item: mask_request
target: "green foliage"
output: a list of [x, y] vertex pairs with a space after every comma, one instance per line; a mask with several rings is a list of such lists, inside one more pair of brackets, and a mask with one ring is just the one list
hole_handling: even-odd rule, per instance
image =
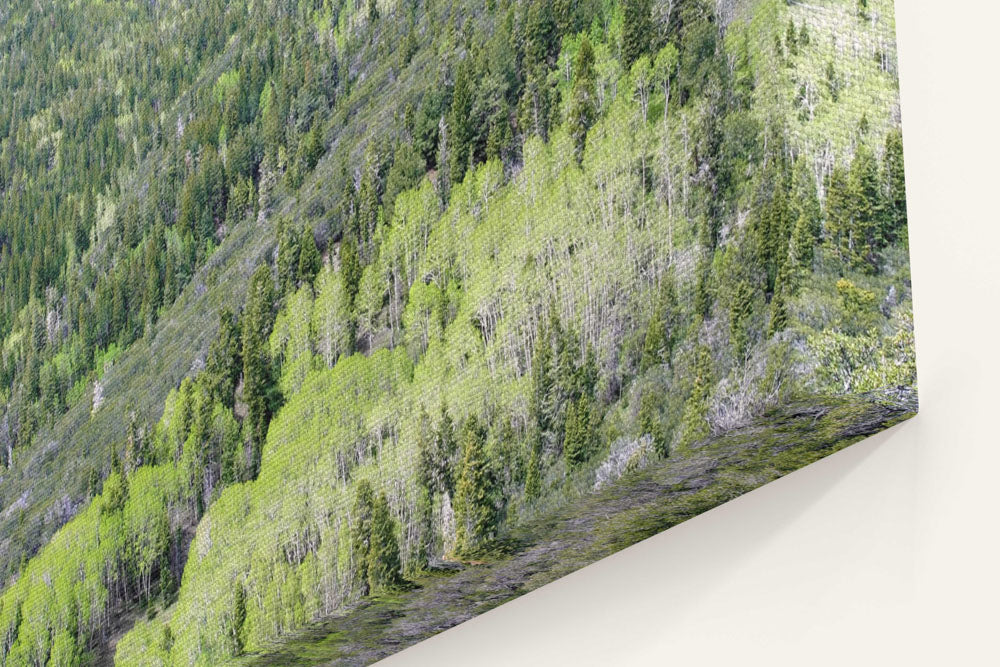
[[229, 640], [231, 643], [231, 655], [238, 656], [242, 654], [244, 645], [243, 630], [246, 619], [246, 595], [244, 587], [242, 583], [238, 581], [234, 585], [234, 591], [232, 607], [231, 619], [229, 627]]
[[371, 583], [370, 568], [373, 563], [371, 556], [372, 552], [372, 534], [375, 500], [373, 488], [368, 480], [361, 480], [355, 488], [355, 494], [353, 508], [351, 515], [352, 524], [351, 529], [351, 552], [357, 584], [360, 588], [361, 594], [366, 595], [371, 592]]
[[243, 399], [247, 406], [247, 419], [253, 450], [250, 465], [251, 477], [255, 477], [260, 465], [260, 456], [269, 421], [278, 400], [272, 373], [272, 364], [267, 342], [274, 322], [275, 290], [270, 268], [263, 264], [255, 271], [250, 281], [242, 329], [243, 389]]
[[596, 95], [594, 87], [594, 53], [586, 34], [582, 40], [574, 64], [574, 77], [572, 99], [572, 105], [569, 118], [570, 133], [574, 141], [578, 162], [582, 159], [587, 133], [594, 121], [596, 114]]
[[653, 66], [653, 73], [663, 90], [664, 100], [663, 119], [665, 123], [668, 117], [671, 86], [672, 81], [676, 75], [679, 62], [679, 53], [676, 47], [673, 43], [667, 43], [657, 54]]
[[304, 284], [313, 285], [315, 279], [322, 267], [323, 262], [315, 241], [315, 236], [312, 227], [308, 226], [303, 230], [299, 246], [300, 247], [297, 271], [298, 277]]
[[680, 446], [685, 447], [693, 444], [709, 435], [709, 424], [707, 418], [708, 402], [714, 382], [710, 350], [705, 345], [701, 344], [695, 348], [693, 354], [694, 358], [691, 370], [692, 375], [691, 379], [692, 385], [691, 391], [684, 406], [680, 435]]
[[650, 436], [653, 449], [660, 457], [667, 457], [670, 451], [669, 443], [660, 415], [659, 401], [655, 393], [651, 391], [643, 392], [637, 418], [640, 436]]
[[402, 582], [399, 547], [396, 535], [397, 530], [395, 522], [391, 516], [389, 504], [384, 493], [380, 493], [373, 505], [371, 516], [371, 530], [367, 569], [370, 591], [375, 592], [389, 590], [399, 587]]
[[578, 400], [569, 402], [566, 411], [566, 423], [563, 449], [567, 464], [571, 467], [576, 466], [588, 460], [595, 447], [595, 423], [596, 419], [590, 399], [584, 394]]
[[892, 242], [902, 236], [907, 224], [905, 176], [903, 161], [903, 150], [902, 135], [898, 128], [887, 133], [885, 143], [883, 178], [886, 184], [886, 203], [888, 214], [888, 221], [886, 233], [886, 242]]
[[420, 429], [418, 436], [418, 478], [431, 494], [442, 493], [454, 494], [455, 490], [454, 470], [458, 451], [458, 444], [454, 430], [454, 425], [445, 403], [440, 406], [440, 417], [436, 428], [432, 428], [426, 412], [421, 412]]
[[[66, 198], [93, 218], [58, 236], [109, 248], [109, 229], [136, 255], [87, 259], [117, 269], [81, 288], [68, 341], [51, 343], [39, 276], [60, 275], [43, 255], [36, 270], [15, 268], [23, 313], [3, 345], [19, 438], [67, 403], [67, 388], [86, 378], [105, 348], [128, 362], [157, 318], [205, 303], [199, 296], [232, 289], [256, 265], [241, 316], [238, 301], [221, 300], [206, 312], [220, 321], [217, 338], [199, 337], [206, 368], [172, 392], [155, 429], [123, 419], [115, 451], [124, 453], [92, 502], [57, 535], [81, 535], [73, 550], [50, 548], [31, 561], [0, 607], [0, 637], [16, 635], [8, 662], [51, 648], [51, 655], [76, 656], [100, 639], [118, 613], [159, 598], [171, 611], [139, 623], [117, 645], [122, 664], [216, 664], [263, 649], [314, 619], [349, 612], [361, 595], [391, 591], [437, 556], [478, 554], [525, 517], [564, 502], [593, 481], [598, 458], [625, 432], [648, 436], [660, 457], [760, 411], [793, 390], [837, 392], [913, 383], [908, 279], [897, 252], [905, 237], [901, 144], [874, 103], [890, 86], [887, 72], [839, 81], [838, 98], [807, 99], [787, 125], [773, 122], [803, 86], [820, 91], [833, 31], [818, 23], [807, 40], [802, 5], [788, 6], [762, 31], [738, 17], [722, 32], [710, 2], [678, 1], [662, 32], [652, 27], [649, 3], [523, 3], [489, 17], [465, 2], [383, 21], [368, 6], [294, 10], [285, 3], [229, 4], [251, 14], [260, 32], [244, 32], [234, 12], [224, 75], [208, 75], [208, 103], [194, 93], [184, 129], [167, 128], [149, 173], [163, 173], [162, 192], [135, 203], [93, 190]], [[78, 615], [61, 612], [40, 574], [83, 553], [88, 564]], [[776, 35], [789, 47], [788, 67], [775, 72], [761, 61]], [[191, 367], [189, 359], [173, 353], [170, 386]], [[854, 111], [849, 141], [829, 130]], [[276, 247], [276, 281], [260, 259]], [[881, 31], [882, 19], [856, 28], [867, 37]], [[75, 631], [61, 619], [84, 616]], [[840, 271], [853, 287], [836, 287]], [[828, 133], [832, 152], [819, 154]]]
[[678, 337], [678, 328], [680, 316], [676, 290], [674, 272], [670, 271], [665, 278], [661, 288], [660, 297], [648, 325], [644, 339], [642, 357], [640, 363], [640, 371], [644, 372], [657, 364], [670, 363], [672, 357], [674, 345]]
[[622, 5], [623, 20], [622, 39], [622, 59], [626, 68], [630, 68], [641, 56], [649, 51], [652, 33], [651, 4], [650, 0], [623, 0]]
[[472, 114], [473, 95], [471, 77], [471, 66], [468, 60], [463, 60], [457, 68], [456, 73], [448, 126], [449, 131], [450, 171], [450, 177], [453, 185], [462, 181], [469, 166], [472, 158], [472, 147], [473, 133], [471, 112]]
[[455, 495], [456, 551], [460, 554], [469, 555], [477, 553], [494, 537], [497, 519], [494, 497], [494, 486], [493, 473], [486, 457], [484, 432], [475, 416], [470, 416], [463, 426], [461, 438], [462, 452]]

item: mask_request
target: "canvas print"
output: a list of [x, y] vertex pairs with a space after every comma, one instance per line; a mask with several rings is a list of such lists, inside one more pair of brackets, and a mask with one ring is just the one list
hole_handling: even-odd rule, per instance
[[894, 11], [889, 0], [149, 0], [7, 0], [0, 16], [0, 665], [367, 665], [907, 419], [918, 409]]

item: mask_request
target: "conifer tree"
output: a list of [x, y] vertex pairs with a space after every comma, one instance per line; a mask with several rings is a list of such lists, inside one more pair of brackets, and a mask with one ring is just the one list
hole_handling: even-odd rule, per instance
[[230, 309], [222, 309], [219, 313], [219, 326], [217, 335], [210, 344], [205, 369], [205, 380], [208, 393], [217, 401], [230, 408], [233, 406], [235, 388], [242, 370], [240, 330], [239, 323]]
[[372, 505], [367, 572], [370, 592], [390, 590], [398, 587], [402, 582], [401, 566], [399, 546], [396, 535], [396, 525], [391, 515], [389, 504], [384, 493], [380, 493]]
[[492, 473], [486, 456], [484, 434], [475, 415], [470, 415], [466, 420], [462, 433], [462, 457], [454, 504], [456, 524], [456, 549], [459, 553], [468, 555], [474, 553], [492, 539], [496, 525], [496, 511], [494, 506]]
[[552, 14], [551, 2], [547, 0], [531, 0], [527, 5], [525, 26], [524, 67], [526, 71], [532, 71], [539, 67], [545, 68], [549, 65], [549, 61], [557, 45], [556, 36], [556, 26]]
[[840, 81], [833, 62], [831, 59], [827, 64], [825, 72], [825, 83], [828, 91], [833, 102], [838, 102], [840, 90]]
[[791, 243], [791, 255], [790, 259], [793, 269], [807, 271], [811, 269], [814, 257], [815, 240], [811, 228], [811, 224], [807, 212], [801, 212], [794, 228]]
[[852, 253], [851, 216], [848, 196], [847, 177], [842, 167], [836, 166], [832, 172], [827, 190], [826, 205], [827, 240], [834, 250], [841, 265], [850, 265]]
[[785, 41], [788, 46], [789, 54], [794, 56], [798, 54], [798, 35], [793, 20], [789, 18], [789, 22], [786, 31]]
[[550, 416], [546, 407], [552, 392], [552, 381], [551, 376], [552, 354], [551, 339], [547, 323], [543, 320], [539, 325], [535, 341], [535, 347], [532, 359], [532, 392], [529, 407], [529, 414], [540, 434], [546, 431], [550, 428]]
[[472, 158], [473, 127], [472, 108], [474, 95], [470, 62], [468, 58], [459, 64], [456, 71], [454, 89], [448, 123], [450, 159], [450, 176], [452, 185], [459, 183], [463, 180]]
[[666, 339], [666, 329], [665, 316], [662, 305], [658, 304], [648, 324], [644, 340], [642, 356], [640, 362], [640, 372], [644, 372], [650, 368], [664, 361], [667, 346]]
[[348, 299], [349, 309], [353, 309], [354, 302], [359, 290], [363, 269], [360, 263], [354, 238], [346, 237], [340, 244], [340, 274], [344, 291]]
[[622, 29], [622, 53], [623, 65], [629, 69], [638, 58], [649, 50], [652, 33], [651, 5], [650, 0], [623, 0], [622, 5], [623, 20]]
[[533, 69], [528, 69], [518, 110], [518, 125], [524, 137], [538, 136], [544, 140], [548, 139], [549, 125], [553, 104], [553, 93], [547, 79], [547, 68], [543, 65], [536, 65]]
[[380, 161], [377, 149], [373, 141], [366, 150], [365, 163], [362, 173], [357, 204], [357, 223], [355, 240], [359, 259], [364, 265], [374, 261], [375, 251], [375, 232], [380, 214], [380, 190], [381, 186], [380, 175]]
[[284, 295], [294, 290], [296, 286], [300, 251], [299, 240], [294, 232], [289, 226], [285, 220], [280, 220], [278, 234], [279, 242], [276, 269], [279, 295]]
[[663, 281], [655, 310], [647, 328], [643, 348], [643, 352], [640, 362], [640, 371], [644, 372], [653, 366], [660, 363], [670, 363], [674, 345], [677, 336], [676, 327], [678, 315], [678, 305], [674, 273], [672, 269], [667, 272]]
[[855, 156], [848, 176], [847, 189], [850, 224], [852, 265], [872, 273], [877, 272], [880, 260], [880, 254], [886, 243], [885, 207], [883, 201], [877, 162], [869, 149], [862, 144]]
[[351, 549], [355, 580], [358, 584], [362, 595], [366, 595], [371, 591], [369, 571], [371, 563], [370, 559], [373, 517], [375, 504], [374, 491], [370, 482], [366, 479], [360, 479], [355, 488], [355, 498], [352, 511], [351, 540]]
[[244, 586], [241, 582], [237, 581], [234, 585], [234, 593], [229, 630], [229, 638], [232, 656], [242, 656], [244, 645], [243, 628], [245, 624], [247, 610], [246, 607], [246, 596]]
[[646, 391], [642, 395], [638, 417], [639, 436], [647, 436], [651, 438], [654, 451], [661, 457], [667, 457], [669, 453], [669, 444], [659, 414], [659, 400], [656, 393], [652, 391]]
[[322, 123], [317, 119], [313, 119], [312, 127], [303, 140], [303, 156], [305, 163], [306, 171], [312, 171], [319, 161], [325, 151], [322, 132]]
[[440, 407], [440, 417], [436, 428], [431, 428], [429, 415], [422, 411], [420, 421], [420, 430], [418, 436], [418, 476], [432, 495], [438, 493], [454, 493], [454, 477], [453, 470], [457, 444], [455, 438], [453, 421], [448, 412], [447, 404], [442, 403]]
[[753, 287], [747, 279], [740, 277], [735, 283], [732, 290], [729, 312], [730, 320], [730, 340], [733, 350], [733, 355], [737, 362], [742, 362], [746, 355], [750, 342], [750, 325], [754, 310], [755, 302], [755, 293]]
[[530, 452], [526, 476], [525, 489], [525, 495], [528, 500], [536, 500], [541, 494], [542, 475], [541, 466], [541, 447], [537, 433], [532, 439], [530, 446]]
[[787, 298], [793, 290], [791, 268], [791, 262], [787, 260], [783, 264], [778, 277], [770, 306], [770, 315], [768, 327], [768, 334], [772, 336], [785, 329], [788, 325]]
[[594, 53], [588, 38], [584, 34], [574, 64], [574, 75], [573, 94], [569, 122], [569, 130], [575, 146], [577, 162], [581, 161], [588, 131], [596, 118], [596, 96], [594, 80]]
[[243, 326], [242, 354], [244, 382], [243, 393], [244, 401], [247, 405], [247, 419], [253, 452], [251, 467], [253, 478], [259, 469], [261, 452], [267, 429], [276, 401], [276, 388], [272, 374], [272, 367], [268, 343], [274, 320], [275, 291], [270, 268], [264, 263], [255, 271], [250, 281]]
[[299, 280], [306, 284], [312, 285], [322, 266], [322, 258], [316, 244], [312, 226], [310, 225], [303, 230], [299, 244], [299, 258], [297, 271]]
[[907, 217], [902, 135], [898, 128], [888, 131], [885, 142], [884, 172], [883, 179], [887, 193], [886, 200], [888, 226], [886, 232], [886, 242], [892, 242], [905, 230], [907, 223]]
[[568, 466], [572, 467], [584, 462], [588, 459], [591, 453], [594, 437], [593, 409], [589, 397], [584, 395], [568, 404], [566, 414], [566, 431], [564, 441], [564, 454]]
[[705, 344], [699, 344], [695, 350], [695, 356], [692, 371], [692, 390], [685, 404], [681, 425], [681, 446], [689, 446], [708, 436], [710, 432], [706, 417], [708, 410], [708, 403], [714, 383], [710, 350]]

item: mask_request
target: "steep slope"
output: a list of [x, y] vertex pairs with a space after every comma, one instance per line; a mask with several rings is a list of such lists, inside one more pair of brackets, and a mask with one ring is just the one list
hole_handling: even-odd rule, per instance
[[[85, 358], [61, 381], [60, 405], [32, 416], [37, 431], [17, 438], [24, 371], [19, 365], [25, 333], [15, 325], [5, 344], [4, 361], [12, 365], [12, 394], [0, 393], [0, 402], [10, 401], [0, 413], [0, 437], [6, 469], [0, 468], [0, 581], [16, 572], [21, 562], [82, 507], [98, 481], [109, 473], [111, 446], [124, 440], [129, 422], [155, 423], [168, 391], [202, 362], [222, 307], [239, 310], [252, 269], [277, 246], [276, 219], [299, 226], [311, 223], [328, 235], [340, 234], [339, 197], [349, 173], [342, 165], [361, 164], [368, 138], [377, 137], [389, 146], [400, 125], [399, 110], [380, 103], [387, 90], [416, 105], [429, 83], [433, 54], [424, 49], [415, 55], [404, 73], [395, 54], [385, 54], [382, 40], [370, 40], [366, 22], [351, 18], [353, 10], [322, 2], [317, 9], [285, 10], [286, 3], [272, 2], [251, 9], [240, 2], [183, 10], [180, 3], [156, 3], [157, 11], [138, 15], [136, 25], [109, 39], [117, 51], [134, 32], [146, 36], [129, 42], [141, 55], [121, 56], [122, 60], [156, 61], [170, 43], [206, 43], [184, 77], [149, 128], [138, 120], [120, 133], [146, 148], [140, 153], [117, 158], [126, 164], [112, 171], [106, 205], [90, 224], [88, 250], [69, 251], [65, 275], [83, 275], [82, 297], [92, 311], [77, 317], [74, 304], [53, 305], [62, 296], [57, 286], [50, 287], [50, 304], [32, 301], [22, 313], [26, 328], [48, 315], [60, 320], [58, 341], [29, 354], [59, 364], [69, 351]], [[88, 290], [95, 275], [131, 260], [140, 273], [134, 307], [137, 317], [150, 270], [142, 241], [121, 251], [125, 211], [160, 206], [165, 210], [166, 226], [140, 215], [135, 233], [148, 240], [165, 229], [166, 247], [155, 273], [163, 281], [166, 259], [185, 245], [173, 232], [180, 211], [181, 187], [197, 170], [191, 152], [205, 132], [199, 124], [224, 124], [217, 92], [225, 72], [243, 72], [275, 43], [289, 44], [288, 51], [273, 57], [270, 81], [291, 85], [303, 67], [344, 72], [321, 84], [333, 108], [313, 110], [315, 90], [292, 91], [280, 139], [259, 139], [250, 188], [259, 193], [262, 182], [271, 184], [267, 197], [260, 196], [243, 216], [227, 214], [225, 226], [217, 228], [211, 251], [192, 264], [190, 277], [178, 282], [176, 302], [164, 300], [155, 317], [146, 319], [135, 339], [111, 337], [87, 359], [78, 331], [101, 331], [99, 284]], [[309, 135], [312, 118], [331, 155], [307, 172], [295, 175], [295, 159], [265, 175], [259, 168], [265, 151], [291, 151]], [[98, 35], [123, 19], [107, 4], [86, 2], [69, 12]], [[184, 29], [221, 23], [228, 38], [220, 42], [187, 35]], [[264, 113], [242, 126], [249, 137], [263, 131]], [[73, 113], [73, 98], [51, 105], [64, 115]], [[402, 20], [400, 30], [429, 30], [426, 23], [411, 25]], [[54, 171], [55, 187], [72, 190]], [[124, 286], [138, 281], [126, 270], [122, 278]], [[19, 45], [19, 34], [9, 23], [4, 27]], [[58, 14], [63, 9], [56, 1], [45, 9]], [[305, 97], [304, 109], [290, 103]], [[99, 56], [91, 66], [101, 75]]]
[[823, 457], [911, 416], [914, 406], [890, 404], [853, 397], [818, 405], [814, 402], [783, 407], [757, 424], [746, 426], [705, 442], [684, 456], [667, 459], [624, 477], [609, 488], [552, 513], [540, 516], [506, 535], [497, 550], [481, 561], [464, 565], [453, 563], [417, 578], [410, 589], [371, 599], [346, 615], [330, 618], [241, 661], [245, 665], [366, 665], [402, 649], [699, 514], [817, 458]]
[[[31, 475], [71, 469], [81, 451], [113, 451], [88, 504], [30, 561], [0, 598], [0, 653], [9, 663], [72, 664], [107, 648], [117, 623], [144, 607], [149, 617], [116, 645], [122, 664], [214, 664], [263, 650], [320, 618], [349, 613], [368, 597], [404, 588], [442, 558], [477, 559], [525, 523], [589, 500], [591, 491], [629, 469], [687, 460], [706, 437], [736, 428], [796, 396], [828, 397], [913, 386], [912, 329], [898, 131], [882, 100], [896, 90], [892, 72], [863, 47], [856, 54], [858, 75], [806, 116], [779, 123], [801, 85], [829, 55], [824, 44], [802, 39], [802, 23], [823, 36], [888, 34], [892, 15], [855, 16], [836, 1], [818, 9], [768, 0], [734, 5], [685, 0], [666, 16], [641, 14], [645, 3], [579, 4], [578, 13], [552, 13], [549, 3], [506, 3], [483, 14], [481, 5], [375, 3], [332, 22], [323, 4], [284, 23], [318, 31], [349, 76], [321, 124], [304, 124], [294, 136], [299, 148], [267, 143], [253, 186], [270, 194], [257, 214], [232, 221], [176, 301], [100, 378], [105, 400], [94, 413], [84, 401], [55, 425], [60, 443], [32, 461]], [[811, 139], [814, 119], [837, 123], [857, 123], [831, 153]], [[234, 89], [224, 66], [205, 80], [208, 91]], [[286, 161], [284, 175], [272, 187], [268, 157]], [[812, 25], [821, 11], [838, 11], [837, 24]], [[268, 128], [266, 102], [258, 130]], [[391, 25], [406, 41], [392, 42]]]

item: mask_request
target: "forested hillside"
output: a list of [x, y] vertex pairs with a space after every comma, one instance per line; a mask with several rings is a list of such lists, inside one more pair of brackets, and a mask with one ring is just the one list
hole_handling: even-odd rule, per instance
[[657, 461], [686, 456], [708, 439], [754, 421], [775, 405], [806, 396], [864, 395], [893, 403], [916, 388], [892, 4], [886, 0], [609, 1], [294, 1], [113, 3], [50, 1], [0, 8], [0, 252], [2, 356], [0, 514], [0, 664], [210, 664], [252, 656], [317, 620], [351, 612], [361, 600], [398, 591], [441, 563], [488, 560], [507, 534]]

